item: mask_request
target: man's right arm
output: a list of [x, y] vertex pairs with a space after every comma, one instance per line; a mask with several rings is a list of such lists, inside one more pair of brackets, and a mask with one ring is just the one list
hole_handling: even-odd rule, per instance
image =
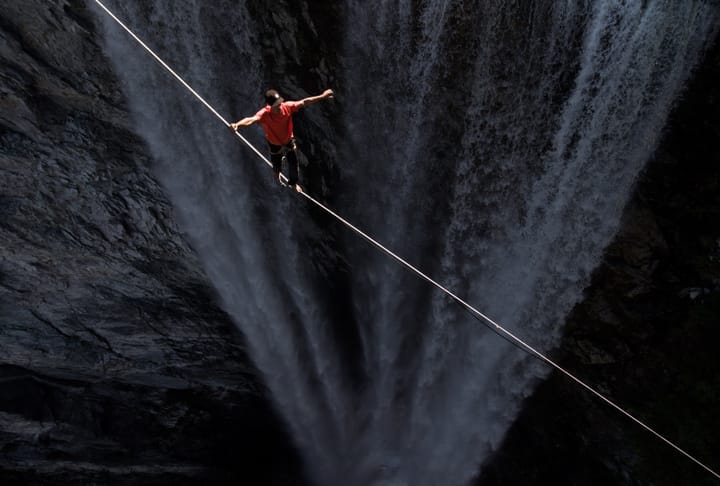
[[250, 116], [252, 117], [247, 117], [240, 120], [234, 123], [231, 123], [230, 126], [235, 132], [240, 127], [246, 127], [251, 125], [259, 121], [259, 118], [256, 116]]

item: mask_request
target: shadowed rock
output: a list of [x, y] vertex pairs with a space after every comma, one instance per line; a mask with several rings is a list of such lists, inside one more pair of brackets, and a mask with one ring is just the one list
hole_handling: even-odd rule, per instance
[[153, 484], [254, 481], [258, 484], [292, 484], [299, 475], [295, 456], [245, 354], [242, 341], [227, 315], [221, 310], [195, 256], [175, 224], [171, 207], [150, 172], [146, 147], [130, 129], [127, 111], [117, 81], [99, 47], [90, 12], [83, 2], [50, 1], [5, 2], [0, 8], [0, 289], [0, 480], [4, 484]]

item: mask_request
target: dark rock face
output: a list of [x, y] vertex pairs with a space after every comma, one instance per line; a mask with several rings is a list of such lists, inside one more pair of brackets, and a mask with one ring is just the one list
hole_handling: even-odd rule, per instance
[[[0, 484], [303, 484], [301, 466], [244, 352], [242, 340], [218, 304], [194, 254], [175, 225], [172, 210], [149, 170], [147, 149], [133, 132], [120, 87], [101, 51], [89, 3], [75, 0], [11, 0], [0, 5], [0, 346]], [[561, 363], [712, 466], [720, 448], [717, 434], [720, 364], [714, 351], [720, 307], [720, 148], [718, 134], [720, 123], [720, 47], [713, 48], [672, 118], [665, 142], [639, 182], [622, 227], [583, 302], [571, 316], [559, 355]], [[707, 473], [560, 376], [552, 375], [530, 399], [496, 456], [480, 471], [480, 485], [540, 484], [715, 484]], [[331, 45], [337, 37], [336, 8], [317, 2], [279, 1], [276, 13], [269, 16], [263, 2], [252, 1], [248, 10], [267, 22], [263, 28], [285, 34], [263, 37], [265, 54], [283, 52], [266, 74], [267, 80], [286, 79], [289, 97], [298, 98], [337, 84], [327, 66], [336, 63]], [[311, 181], [324, 181], [312, 191], [324, 194], [335, 176], [332, 167], [309, 168]], [[331, 153], [333, 149], [307, 133], [302, 151]], [[327, 279], [344, 295], [342, 277], [329, 270]], [[290, 32], [316, 49], [296, 49]], [[332, 133], [332, 127], [320, 127], [319, 133]]]
[[[719, 336], [720, 302], [720, 56], [720, 42], [715, 42], [671, 118], [662, 144], [640, 178], [633, 199], [627, 207], [620, 230], [586, 292], [586, 298], [571, 314], [559, 353], [560, 364], [594, 385], [596, 389], [717, 471], [720, 448], [720, 362], [715, 346]], [[494, 458], [483, 468], [478, 485], [540, 484], [573, 485], [640, 484], [667, 485], [716, 484], [717, 480], [709, 473], [556, 372], [531, 397]]]
[[111, 68], [99, 47], [93, 17], [84, 1], [5, 1], [0, 8], [0, 249], [0, 484], [155, 484], [248, 481], [255, 484], [294, 484], [301, 475], [296, 457], [245, 354], [241, 339], [227, 315], [221, 310], [195, 256], [173, 222], [172, 210], [149, 170], [147, 149], [130, 129], [126, 106]]

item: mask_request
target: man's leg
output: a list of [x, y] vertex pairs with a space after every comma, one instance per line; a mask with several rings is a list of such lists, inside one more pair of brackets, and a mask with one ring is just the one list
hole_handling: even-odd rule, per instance
[[286, 156], [288, 164], [288, 185], [294, 187], [299, 181], [299, 176], [298, 161], [297, 156], [295, 150], [289, 150]]
[[269, 144], [273, 173], [275, 180], [281, 181], [280, 176], [281, 171], [282, 167], [282, 147], [277, 145]]
[[286, 146], [287, 152], [286, 156], [288, 164], [288, 185], [293, 188], [298, 189], [299, 175], [299, 166], [296, 151], [296, 143], [295, 139], [291, 139], [289, 143]]

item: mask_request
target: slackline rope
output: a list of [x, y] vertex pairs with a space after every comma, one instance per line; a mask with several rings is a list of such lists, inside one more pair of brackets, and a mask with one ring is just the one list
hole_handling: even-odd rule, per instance
[[[526, 351], [545, 362], [613, 408], [704, 469], [720, 480], [719, 474], [646, 424], [600, 393], [520, 338], [497, 323], [424, 273], [390, 250], [332, 210], [302, 190], [300, 194], [376, 247], [394, 259], [422, 279], [430, 283], [476, 316], [480, 317], [496, 331], [505, 335], [518, 344]], [[102, 9], [186, 88], [214, 114], [226, 127], [230, 128], [230, 123], [223, 117], [129, 28], [99, 0], [94, 0]], [[233, 132], [257, 155], [268, 165], [272, 166], [271, 162], [246, 139], [237, 131]], [[283, 180], [288, 181], [283, 174]]]

